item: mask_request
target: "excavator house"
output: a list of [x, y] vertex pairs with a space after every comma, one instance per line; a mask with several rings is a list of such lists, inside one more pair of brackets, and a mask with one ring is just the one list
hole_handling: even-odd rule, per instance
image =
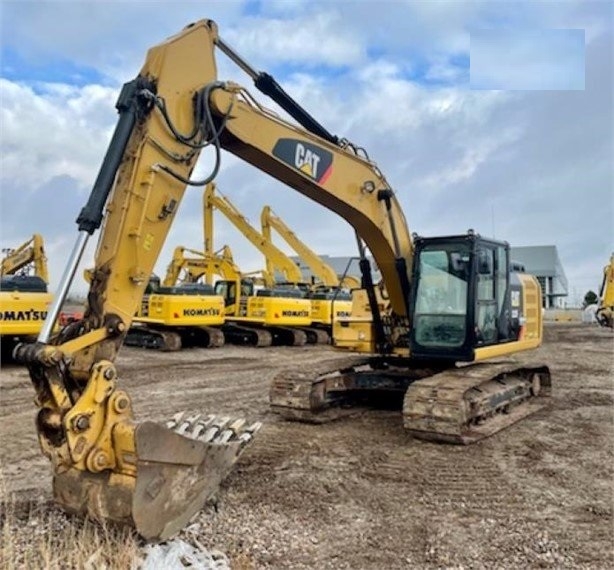
[[48, 290], [49, 277], [43, 239], [41, 235], [35, 233], [30, 239], [16, 248], [8, 250], [5, 256], [0, 262], [0, 338], [2, 359], [9, 357], [16, 342], [36, 337], [43, 325], [52, 298]]
[[[257, 72], [222, 40], [214, 21], [200, 20], [150, 50], [137, 77], [123, 86], [117, 104], [119, 119], [89, 199], [76, 220], [80, 232], [37, 342], [16, 347], [15, 355], [28, 366], [39, 409], [36, 424], [41, 450], [52, 462], [54, 497], [65, 509], [133, 525], [147, 540], [164, 540], [181, 529], [217, 489], [260, 425], [200, 413], [178, 415], [164, 424], [134, 421], [129, 393], [122, 389], [114, 361], [133, 319], [187, 186], [205, 185], [217, 176], [224, 149], [341, 216], [354, 228], [361, 256], [363, 300], [366, 296], [371, 314], [347, 324], [358, 336], [365, 357], [344, 355], [340, 362], [305, 371], [289, 371], [276, 377], [269, 392], [272, 409], [287, 418], [321, 422], [343, 415], [353, 404], [370, 404], [373, 393], [396, 392], [403, 401], [403, 423], [415, 436], [460, 443], [475, 441], [513, 423], [542, 406], [551, 387], [548, 366], [522, 363], [517, 354], [541, 345], [542, 329], [539, 285], [533, 276], [510, 271], [508, 244], [484, 239], [474, 232], [448, 237], [412, 238], [395, 193], [364, 149], [327, 131], [279, 86], [269, 74]], [[53, 328], [90, 234], [101, 228], [84, 317], [53, 334]], [[214, 54], [216, 47], [251, 77], [256, 87], [285, 109], [295, 122], [286, 121], [256, 102], [243, 86], [218, 79]], [[365, 252], [367, 247], [378, 264], [388, 299], [381, 310]], [[191, 177], [201, 150], [208, 146], [216, 160], [212, 171], [200, 181]]]

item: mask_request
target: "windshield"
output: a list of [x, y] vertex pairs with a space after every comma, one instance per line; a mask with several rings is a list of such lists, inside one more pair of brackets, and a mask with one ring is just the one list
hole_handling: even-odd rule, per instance
[[418, 344], [431, 347], [440, 346], [460, 346], [464, 343], [466, 333], [467, 289], [470, 272], [471, 255], [467, 244], [449, 244], [426, 246], [419, 254], [419, 268], [414, 317], [414, 338]]

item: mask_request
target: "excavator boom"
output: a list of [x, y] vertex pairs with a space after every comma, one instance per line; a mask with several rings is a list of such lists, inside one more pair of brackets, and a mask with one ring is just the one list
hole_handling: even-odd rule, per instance
[[[262, 234], [268, 241], [272, 241], [271, 229], [275, 229], [290, 246], [310, 268], [315, 277], [317, 282], [330, 287], [338, 287], [340, 283], [337, 275], [334, 269], [323, 261], [316, 253], [297, 237], [295, 233], [285, 224], [282, 219], [275, 215], [269, 206], [264, 206], [261, 213], [261, 220]], [[269, 272], [272, 270], [267, 266]]]
[[276, 269], [282, 273], [286, 282], [295, 283], [302, 283], [302, 274], [297, 264], [278, 248], [264, 235], [254, 228], [228, 198], [217, 191], [215, 183], [208, 183], [203, 198], [204, 205], [205, 233], [205, 252], [210, 253], [212, 246], [213, 211], [218, 210], [265, 256], [266, 270], [265, 275], [270, 277], [271, 281], [266, 284], [271, 288], [274, 284], [273, 278]]
[[45, 283], [49, 282], [48, 270], [43, 238], [40, 234], [33, 234], [32, 238], [15, 249], [9, 250], [7, 254], [2, 260], [0, 264], [0, 277], [17, 274], [32, 266], [34, 275], [42, 279]]

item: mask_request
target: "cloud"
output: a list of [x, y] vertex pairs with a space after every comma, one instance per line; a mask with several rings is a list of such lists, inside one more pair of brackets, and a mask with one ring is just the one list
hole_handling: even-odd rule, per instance
[[203, 18], [232, 22], [237, 20], [244, 11], [246, 2], [239, 0], [228, 2], [220, 0], [208, 1], [205, 10], [201, 0], [185, 0], [169, 3], [153, 0], [131, 0], [110, 2], [106, 0], [97, 0], [62, 2], [49, 2], [34, 0], [22, 2], [4, 2], [2, 6], [2, 43], [19, 53], [24, 64], [53, 65], [57, 60], [74, 62], [81, 66], [96, 68], [111, 79], [119, 83], [130, 79], [141, 66], [147, 49], [154, 43], [162, 40], [182, 29], [185, 25]]
[[[220, 32], [241, 55], [258, 57], [258, 61], [268, 64], [283, 62], [299, 63], [306, 69], [319, 65], [341, 66], [356, 64], [364, 60], [366, 54], [364, 46], [356, 34], [344, 28], [342, 14], [336, 10], [330, 11], [315, 12], [298, 27], [296, 21], [283, 19], [246, 18], [241, 28], [232, 28], [226, 33]], [[318, 38], [326, 38], [326, 41], [319, 41]]]
[[[30, 192], [41, 187], [41, 183], [59, 176], [68, 176], [85, 186], [92, 181], [111, 134], [116, 115], [114, 106], [118, 90], [97, 85], [78, 87], [62, 84], [38, 84], [31, 86], [0, 79], [0, 96], [3, 103], [0, 112], [0, 120], [2, 124], [2, 179], [16, 181], [20, 192]], [[7, 187], [3, 187], [3, 194], [7, 191]]]
[[531, 90], [583, 90], [585, 85], [584, 62], [584, 30], [576, 29], [559, 30], [553, 29], [514, 29], [510, 30], [492, 29], [473, 30], [471, 37], [471, 89]]

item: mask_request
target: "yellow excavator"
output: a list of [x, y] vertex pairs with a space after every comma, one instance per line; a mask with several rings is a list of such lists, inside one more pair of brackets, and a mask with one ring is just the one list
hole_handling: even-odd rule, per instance
[[[240, 274], [243, 279], [252, 278], [256, 286], [265, 287], [270, 278], [263, 269], [246, 273], [240, 271], [236, 265], [230, 246], [226, 245], [212, 253], [207, 253], [177, 245], [174, 251], [171, 263], [167, 266], [167, 270], [162, 285], [166, 287], [203, 282], [209, 285], [214, 285], [217, 276], [225, 276], [229, 279], [234, 278], [236, 274]], [[191, 254], [190, 258], [186, 253]]]
[[0, 341], [2, 345], [2, 360], [9, 356], [16, 342], [34, 337], [40, 332], [52, 299], [48, 291], [49, 278], [43, 238], [40, 234], [34, 234], [31, 239], [14, 249], [8, 249], [0, 264]]
[[[350, 289], [356, 289], [361, 287], [360, 280], [350, 275], [338, 276], [333, 267], [328, 264], [300, 239], [279, 216], [274, 213], [270, 206], [265, 205], [261, 212], [261, 220], [262, 234], [268, 241], [272, 241], [271, 229], [275, 229], [278, 233], [311, 270], [314, 278], [314, 285], [333, 288], [339, 287]], [[271, 259], [267, 258], [267, 268], [269, 272], [273, 271]]]
[[599, 294], [599, 304], [595, 315], [598, 322], [601, 326], [612, 328], [614, 329], [614, 254], [612, 254], [608, 264], [604, 267], [603, 274], [603, 278]]
[[133, 322], [125, 339], [125, 345], [160, 349], [164, 351], [177, 351], [187, 347], [219, 348], [226, 344], [222, 328], [225, 321], [224, 299], [213, 291], [213, 287], [200, 283], [188, 283], [171, 286], [160, 285], [159, 277], [152, 276]]
[[[310, 285], [303, 281], [300, 267], [254, 227], [248, 221], [227, 197], [217, 192], [215, 183], [208, 183], [203, 196], [204, 214], [205, 253], [210, 254], [213, 246], [213, 227], [214, 211], [219, 211], [264, 255], [267, 267], [262, 273], [267, 289], [255, 293], [261, 297], [271, 297], [266, 314], [260, 309], [256, 314], [270, 322], [271, 317], [286, 319], [285, 332], [280, 338], [287, 338], [286, 342], [292, 345], [301, 345], [306, 342], [313, 344], [329, 342], [329, 333], [320, 326], [319, 300], [310, 301]], [[233, 309], [236, 297], [234, 292], [226, 289], [222, 282], [216, 284], [217, 290], [227, 295], [227, 306], [232, 308], [226, 312], [228, 319], [246, 319], [245, 309], [238, 311]], [[283, 279], [279, 282], [275, 280], [276, 272], [282, 273]], [[280, 307], [291, 302], [296, 308]], [[299, 308], [299, 299], [303, 299], [300, 303], [304, 308]], [[351, 306], [351, 302], [347, 302], [348, 310]], [[279, 308], [274, 308], [277, 303]]]
[[[311, 302], [313, 323], [332, 331], [333, 320], [351, 316], [352, 302], [347, 288], [360, 288], [360, 282], [352, 277], [344, 276], [342, 281], [331, 266], [325, 263], [315, 252], [299, 239], [281, 218], [273, 213], [269, 205], [265, 205], [261, 212], [261, 221], [262, 235], [268, 243], [272, 243], [272, 228], [277, 232], [311, 269], [314, 274], [315, 281], [311, 286], [307, 295]], [[266, 261], [267, 272], [272, 275], [275, 271], [274, 258], [267, 256]]]
[[203, 196], [205, 244], [205, 253], [211, 253], [213, 248], [214, 211], [218, 211], [226, 217], [246, 239], [260, 251], [265, 258], [266, 268], [262, 273], [265, 278], [265, 286], [274, 287], [278, 282], [275, 278], [276, 272], [282, 273], [283, 278], [279, 283], [292, 285], [305, 291], [309, 288], [309, 283], [304, 283], [300, 267], [254, 227], [250, 223], [247, 219], [229, 199], [219, 191], [214, 183], [209, 183], [206, 187]]
[[47, 283], [49, 282], [47, 259], [44, 248], [44, 242], [43, 237], [39, 234], [34, 234], [31, 238], [15, 249], [8, 249], [5, 256], [0, 263], [0, 277], [23, 274], [28, 275], [32, 274]]
[[[14, 354], [27, 364], [39, 407], [36, 426], [43, 453], [51, 460], [55, 498], [65, 509], [132, 524], [147, 540], [163, 540], [178, 531], [215, 491], [258, 427], [217, 418], [177, 416], [166, 425], [134, 421], [128, 394], [121, 387], [113, 362], [131, 323], [187, 185], [205, 185], [218, 174], [223, 148], [343, 217], [357, 230], [361, 252], [368, 246], [382, 274], [391, 307], [390, 314], [381, 315], [373, 301], [369, 341], [372, 352], [358, 365], [290, 373], [275, 378], [270, 399], [275, 410], [307, 419], [333, 417], [346, 403], [369, 402], [371, 393], [392, 390], [405, 400], [405, 424], [416, 436], [467, 442], [495, 432], [539, 408], [550, 390], [549, 368], [511, 360], [486, 362], [540, 346], [542, 335], [540, 289], [535, 277], [509, 271], [509, 244], [480, 237], [477, 233], [412, 240], [396, 196], [373, 161], [358, 146], [331, 134], [295, 102], [268, 74], [255, 72], [219, 35], [214, 21], [200, 20], [150, 50], [137, 77], [123, 86], [117, 104], [119, 120], [90, 196], [77, 219], [79, 234], [37, 343], [17, 346]], [[52, 335], [52, 330], [89, 236], [101, 228], [84, 319]], [[216, 46], [254, 79], [256, 87], [276, 101], [299, 125], [293, 124], [262, 107], [238, 84], [218, 80], [214, 55]], [[213, 170], [202, 180], [191, 179], [200, 150], [207, 146], [215, 155]], [[375, 300], [367, 257], [361, 255], [362, 279], [368, 298]]]
[[299, 292], [293, 296], [284, 290], [269, 289], [259, 284], [260, 279], [242, 274], [234, 262], [229, 247], [225, 245], [221, 252], [210, 254], [179, 246], [174, 250], [173, 261], [169, 266], [163, 284], [167, 286], [175, 286], [181, 283], [182, 275], [184, 284], [199, 284], [200, 279], [218, 277], [212, 290], [222, 299], [225, 321], [222, 329], [226, 339], [229, 343], [261, 347], [276, 345], [303, 346], [307, 341], [307, 337], [300, 327], [310, 325], [310, 305]]

